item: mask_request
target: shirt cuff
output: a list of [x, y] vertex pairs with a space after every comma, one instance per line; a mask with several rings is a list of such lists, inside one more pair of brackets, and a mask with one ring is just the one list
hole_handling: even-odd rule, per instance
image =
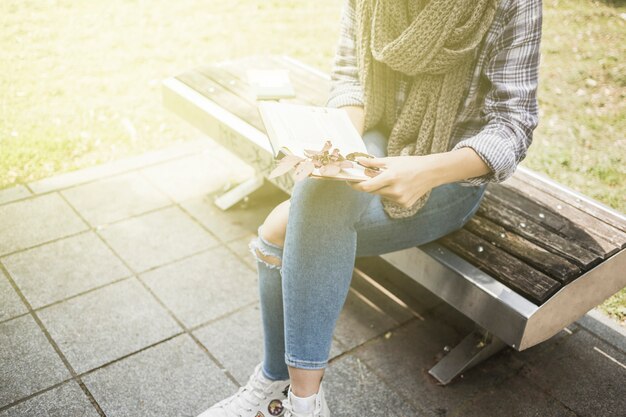
[[364, 106], [361, 90], [357, 88], [347, 89], [336, 94], [332, 94], [327, 101], [326, 107], [332, 107], [337, 108], [350, 105], [357, 106]]
[[491, 172], [478, 177], [474, 177], [459, 181], [463, 185], [480, 185], [495, 182], [497, 183], [505, 180], [513, 174], [517, 165], [516, 157], [508, 138], [502, 131], [495, 131], [487, 128], [476, 135], [467, 139], [462, 140], [453, 147], [451, 151], [462, 148], [468, 147], [474, 150], [489, 168]]

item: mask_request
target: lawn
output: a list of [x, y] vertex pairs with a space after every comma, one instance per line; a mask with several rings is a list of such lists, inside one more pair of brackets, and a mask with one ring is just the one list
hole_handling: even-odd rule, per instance
[[[110, 0], [106, 2], [67, 0], [1, 0], [0, 9], [0, 189], [59, 173], [135, 154], [198, 137], [199, 133], [161, 107], [159, 84], [162, 79], [194, 66], [250, 54], [277, 53], [290, 55], [328, 72], [338, 36], [341, 0], [293, 1], [261, 0], [218, 1], [210, 0]], [[583, 0], [546, 0], [540, 83], [541, 122], [523, 165], [544, 173], [619, 210], [626, 211], [626, 47], [626, 6]], [[626, 294], [625, 290], [604, 305], [608, 312], [626, 323]]]

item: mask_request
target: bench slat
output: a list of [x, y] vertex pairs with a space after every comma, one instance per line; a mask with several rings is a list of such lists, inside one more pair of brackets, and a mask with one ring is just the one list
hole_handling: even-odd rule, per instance
[[495, 199], [518, 213], [528, 216], [552, 231], [605, 258], [617, 253], [626, 242], [626, 234], [612, 227], [592, 216], [549, 195], [531, 187], [513, 177], [498, 187], [488, 187], [487, 193]]
[[609, 210], [606, 210], [584, 199], [577, 198], [563, 189], [553, 186], [549, 183], [538, 179], [525, 172], [521, 171], [517, 176], [517, 178], [531, 186], [555, 197], [565, 204], [571, 205], [624, 232], [626, 232], [626, 217], [618, 215]]
[[506, 229], [479, 215], [474, 215], [463, 228], [488, 241], [512, 255], [524, 261], [538, 270], [555, 279], [562, 283], [566, 284], [580, 275], [580, 268], [563, 258], [541, 247], [517, 234]]
[[438, 240], [446, 247], [469, 261], [480, 269], [488, 273], [512, 289], [536, 303], [541, 304], [545, 301], [561, 287], [560, 283], [485, 240], [464, 229], [460, 229]]
[[499, 203], [490, 196], [486, 195], [479, 208], [477, 213], [482, 216], [489, 219], [505, 228], [518, 234], [551, 252], [564, 257], [579, 266], [583, 271], [587, 270], [601, 262], [602, 257], [556, 234], [551, 233], [528, 216], [522, 215]]
[[231, 113], [263, 132], [265, 129], [260, 116], [256, 108], [256, 105], [252, 105], [241, 97], [198, 71], [189, 71], [176, 77], [179, 80], [208, 98], [217, 103]]

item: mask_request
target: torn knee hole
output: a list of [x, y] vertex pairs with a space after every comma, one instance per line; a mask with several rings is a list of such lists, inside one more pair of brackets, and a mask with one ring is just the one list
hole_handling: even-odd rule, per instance
[[281, 260], [277, 257], [276, 256], [263, 254], [257, 247], [255, 250], [258, 259], [260, 259], [267, 263], [269, 263], [272, 265], [276, 266], [280, 266], [281, 264]]
[[256, 238], [249, 243], [249, 248], [257, 260], [263, 263], [270, 268], [274, 268], [279, 269], [282, 264], [281, 257], [271, 253], [272, 250], [279, 250], [271, 247], [267, 248], [263, 246], [262, 239]]

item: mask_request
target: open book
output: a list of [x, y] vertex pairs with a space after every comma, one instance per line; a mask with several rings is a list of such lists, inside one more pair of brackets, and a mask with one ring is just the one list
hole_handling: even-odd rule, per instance
[[[310, 160], [311, 151], [319, 152], [327, 149], [331, 155], [333, 150], [337, 147], [341, 159], [356, 156], [370, 156], [361, 137], [345, 111], [337, 108], [333, 108], [286, 103], [272, 102], [259, 102], [258, 108], [267, 132], [274, 155], [277, 159], [284, 155], [295, 162], [298, 158]], [[347, 159], [335, 165], [341, 165], [341, 169], [326, 169], [322, 167], [312, 167], [309, 162], [310, 176], [331, 179], [357, 181], [365, 180], [375, 175], [372, 169], [367, 169], [355, 161]]]

